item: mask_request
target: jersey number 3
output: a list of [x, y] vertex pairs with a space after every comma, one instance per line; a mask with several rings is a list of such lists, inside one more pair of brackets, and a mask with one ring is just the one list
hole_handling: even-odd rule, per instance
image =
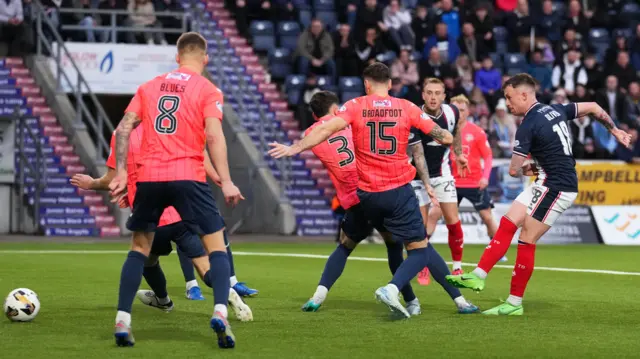
[[563, 148], [564, 154], [568, 156], [572, 156], [572, 147], [571, 138], [568, 127], [565, 122], [560, 122], [559, 124], [555, 124], [552, 128], [554, 132], [558, 135], [561, 141]]
[[346, 153], [348, 157], [345, 159], [340, 161], [339, 164], [340, 167], [343, 167], [353, 162], [355, 159], [354, 153], [348, 148], [348, 141], [346, 137], [342, 136], [337, 136], [332, 138], [327, 141], [331, 144], [338, 142], [340, 142], [340, 147], [336, 148], [339, 155]]
[[159, 112], [158, 116], [155, 119], [155, 131], [161, 134], [174, 134], [177, 129], [177, 119], [175, 115], [179, 108], [180, 102], [180, 98], [176, 96], [165, 95], [159, 98], [157, 109], [158, 108]]

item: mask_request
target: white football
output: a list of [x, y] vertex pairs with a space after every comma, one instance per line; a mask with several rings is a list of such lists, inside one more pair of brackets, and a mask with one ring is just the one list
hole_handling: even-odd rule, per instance
[[4, 302], [3, 309], [5, 314], [9, 320], [19, 322], [28, 322], [33, 320], [37, 315], [40, 309], [40, 303], [37, 294], [32, 290], [25, 288], [19, 288], [10, 292]]

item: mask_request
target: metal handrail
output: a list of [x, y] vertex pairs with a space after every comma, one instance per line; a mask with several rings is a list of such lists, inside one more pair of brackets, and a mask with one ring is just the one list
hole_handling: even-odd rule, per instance
[[100, 15], [110, 15], [110, 25], [103, 24], [89, 27], [84, 25], [64, 24], [60, 25], [62, 30], [79, 31], [93, 30], [94, 31], [108, 31], [111, 33], [110, 42], [116, 43], [117, 33], [135, 32], [180, 34], [187, 31], [189, 17], [183, 12], [170, 12], [168, 11], [158, 12], [153, 15], [157, 18], [162, 17], [180, 17], [182, 21], [182, 26], [178, 29], [133, 27], [119, 26], [117, 23], [117, 17], [120, 15], [131, 15], [130, 11], [124, 10], [83, 9], [67, 8], [60, 8], [59, 13], [75, 14]]
[[[34, 217], [33, 215], [34, 227], [40, 228], [40, 195], [46, 184], [47, 180], [47, 172], [41, 137], [36, 134], [26, 122], [25, 116], [22, 115], [19, 107], [17, 107], [13, 114], [17, 125], [16, 137], [16, 141], [18, 145], [19, 167], [18, 166], [19, 176], [18, 190], [21, 197], [30, 192], [25, 189], [25, 170], [28, 169], [32, 177], [33, 175], [35, 181], [33, 195]], [[25, 153], [25, 137], [27, 137], [34, 143], [36, 150], [36, 158], [35, 165], [31, 163]], [[18, 211], [18, 232], [25, 232], [24, 225], [25, 221], [24, 219], [25, 213], [23, 200], [17, 201]]]
[[[35, 0], [36, 20], [36, 39], [37, 55], [44, 55], [43, 46], [47, 53], [55, 59], [56, 69], [55, 74], [57, 87], [57, 91], [61, 92], [62, 86], [62, 78], [70, 86], [74, 87], [73, 95], [76, 102], [76, 118], [73, 126], [77, 129], [85, 129], [87, 125], [93, 132], [94, 138], [97, 148], [95, 162], [97, 164], [104, 164], [109, 152], [109, 144], [105, 138], [104, 133], [104, 127], [110, 132], [114, 132], [114, 127], [96, 96], [90, 89], [90, 86], [82, 74], [65, 45], [63, 40], [56, 28], [45, 14], [45, 9], [39, 0]], [[76, 73], [76, 83], [72, 82], [69, 76], [60, 64], [63, 54], [71, 65]], [[83, 96], [83, 89], [87, 89], [86, 93], [89, 97], [91, 104], [97, 111], [97, 118], [95, 118], [85, 103]], [[49, 33], [53, 35], [57, 51], [54, 51], [54, 45], [44, 33], [43, 24]]]

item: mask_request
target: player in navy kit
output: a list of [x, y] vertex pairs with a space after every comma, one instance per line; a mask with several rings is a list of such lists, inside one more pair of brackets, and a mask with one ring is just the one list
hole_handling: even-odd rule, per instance
[[[575, 118], [590, 115], [605, 126], [614, 137], [624, 146], [629, 146], [631, 135], [617, 128], [609, 116], [596, 102], [547, 105], [537, 102], [535, 92], [536, 82], [529, 74], [519, 74], [506, 81], [503, 88], [510, 112], [517, 116], [525, 116], [517, 132], [509, 172], [512, 177], [537, 175], [536, 180], [518, 196], [506, 215], [502, 218], [498, 231], [484, 252], [477, 267], [472, 273], [446, 277], [455, 286], [481, 291], [484, 287], [486, 276], [495, 264], [506, 252], [517, 229], [522, 226], [511, 284], [510, 295], [506, 302], [482, 313], [492, 315], [523, 315], [522, 299], [527, 284], [533, 272], [536, 243], [550, 228], [563, 212], [568, 209], [577, 197], [578, 182], [572, 150], [572, 140], [567, 122]], [[529, 153], [533, 159], [533, 163], [525, 163]]]
[[[462, 142], [458, 125], [460, 114], [458, 109], [454, 105], [444, 104], [445, 96], [445, 87], [443, 82], [436, 78], [427, 78], [424, 82], [424, 86], [422, 95], [425, 102], [422, 109], [429, 117], [441, 127], [451, 132], [454, 137], [453, 146], [443, 145], [435, 141], [428, 135], [414, 128], [411, 133], [409, 143], [417, 175], [412, 184], [420, 205], [424, 223], [429, 237], [434, 231], [438, 220], [443, 214], [448, 231], [448, 239], [453, 261], [453, 274], [461, 274], [463, 232], [458, 213], [458, 201], [455, 183], [450, 163], [450, 154], [452, 147], [456, 157], [456, 161], [463, 177], [468, 168], [466, 156], [462, 152]], [[423, 285], [429, 284], [429, 272], [426, 267], [418, 276], [418, 282]], [[429, 209], [429, 196], [430, 191], [436, 200], [434, 208]]]

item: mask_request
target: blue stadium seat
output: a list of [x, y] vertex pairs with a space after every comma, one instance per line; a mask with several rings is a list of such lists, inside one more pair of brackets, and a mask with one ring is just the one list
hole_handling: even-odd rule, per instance
[[361, 96], [364, 92], [364, 86], [361, 79], [358, 77], [341, 77], [339, 80], [339, 88], [341, 95], [341, 101], [345, 102], [351, 99]]
[[502, 55], [499, 53], [490, 53], [489, 55], [491, 58], [494, 64], [494, 67], [501, 70], [503, 69], [503, 62]]
[[322, 22], [329, 31], [332, 32], [336, 29], [337, 25], [337, 16], [335, 12], [331, 10], [327, 11], [317, 11], [316, 15], [316, 19], [317, 18], [322, 21]]
[[563, 17], [565, 15], [566, 11], [566, 4], [562, 1], [553, 1], [553, 3], [552, 7], [553, 11], [558, 13], [560, 17]]
[[313, 0], [313, 8], [317, 11], [333, 11], [334, 9], [334, 1], [332, 0]]
[[332, 86], [334, 85], [333, 80], [334, 79], [330, 77], [332, 76], [316, 76], [316, 79], [318, 79], [318, 86], [322, 87], [323, 86]]
[[609, 44], [610, 40], [609, 35], [607, 29], [601, 28], [592, 28], [589, 32], [589, 42], [591, 45], [600, 44], [602, 43]]
[[279, 46], [285, 48], [292, 49], [292, 50], [296, 48], [299, 35], [301, 31], [300, 26], [297, 22], [289, 21], [278, 23], [277, 32], [279, 39]]
[[629, 28], [618, 28], [613, 31], [613, 36], [616, 37], [622, 36], [623, 37], [627, 38], [627, 40], [630, 40], [632, 36], [632, 30]]
[[615, 20], [620, 20], [621, 25], [626, 27], [633, 28], [637, 25], [640, 20], [640, 5], [633, 2], [629, 2], [623, 6], [622, 10], [619, 17]]
[[299, 100], [306, 81], [306, 75], [287, 75], [285, 83], [285, 90], [287, 94], [288, 104], [295, 105], [299, 103]]
[[292, 72], [291, 59], [291, 52], [289, 49], [281, 48], [271, 49], [269, 52], [269, 65], [271, 74], [273, 78], [278, 79], [283, 79]]
[[506, 28], [502, 26], [497, 26], [493, 28], [494, 37], [496, 42], [506, 42], [508, 33]]
[[299, 13], [299, 21], [305, 29], [310, 25], [312, 18], [312, 14], [311, 10], [300, 10]]
[[301, 10], [311, 10], [311, 6], [308, 0], [292, 0], [294, 7], [300, 11]]
[[591, 45], [594, 50], [594, 54], [598, 63], [603, 63], [607, 51], [609, 47], [609, 43], [592, 43]]
[[515, 73], [526, 72], [527, 68], [527, 62], [523, 54], [519, 53], [510, 53], [505, 56], [505, 65], [506, 69], [509, 74]]
[[387, 64], [391, 64], [397, 57], [396, 52], [394, 51], [388, 51], [384, 53], [377, 56], [376, 59], [380, 62], [386, 63]]
[[253, 21], [250, 26], [250, 33], [253, 40], [253, 46], [255, 50], [260, 51], [267, 51], [274, 48], [275, 44], [274, 27], [272, 22], [268, 21]]

